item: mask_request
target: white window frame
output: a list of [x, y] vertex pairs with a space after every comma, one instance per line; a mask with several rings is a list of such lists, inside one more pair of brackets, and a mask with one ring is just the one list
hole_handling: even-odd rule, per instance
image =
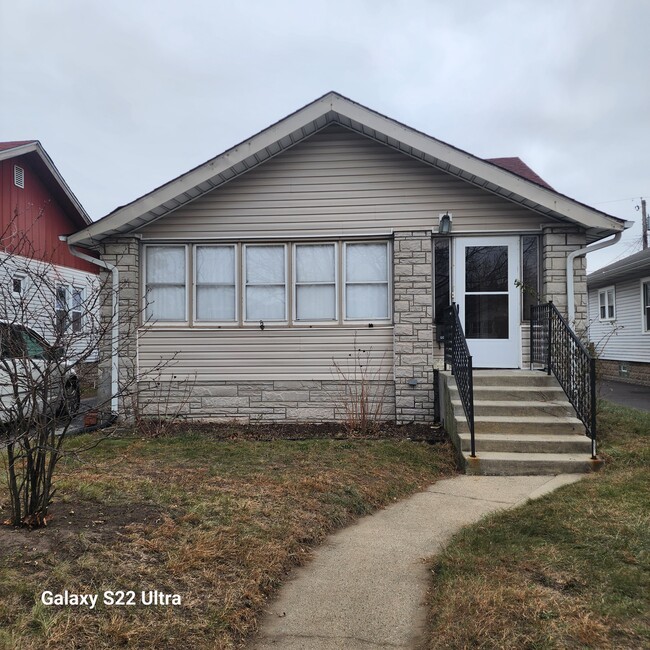
[[[598, 290], [598, 316], [600, 322], [612, 322], [616, 320], [616, 314], [615, 285], [610, 285], [612, 286], [604, 287]], [[601, 296], [605, 295], [605, 317], [602, 316], [601, 311]], [[612, 301], [610, 305], [607, 296], [611, 290], [612, 296]], [[612, 307], [613, 314], [612, 318], [608, 316], [610, 306]]]
[[[82, 333], [84, 331], [85, 321], [84, 315], [86, 299], [86, 291], [84, 287], [76, 286], [73, 284], [68, 286], [69, 295], [68, 299], [69, 309], [69, 321], [70, 331], [74, 334]], [[79, 291], [81, 298], [80, 309], [76, 310], [74, 308], [74, 293]], [[79, 329], [75, 331], [74, 326], [75, 321], [74, 316], [75, 313], [79, 313]]]
[[[142, 299], [142, 323], [148, 326], [186, 326], [189, 322], [189, 316], [188, 301], [190, 293], [190, 262], [188, 254], [189, 244], [175, 243], [148, 243], [143, 246], [141, 281]], [[185, 301], [184, 320], [174, 320], [148, 319], [146, 311], [147, 305], [147, 270], [146, 265], [148, 248], [178, 248], [181, 247], [184, 249], [185, 259]]]
[[[240, 257], [240, 247], [235, 243], [201, 243], [192, 245], [192, 265], [193, 271], [192, 302], [193, 306], [192, 313], [193, 322], [200, 326], [219, 325], [227, 325], [231, 326], [239, 324], [240, 306], [240, 284], [239, 279]], [[197, 257], [197, 248], [234, 248], [234, 267], [235, 309], [234, 319], [230, 320], [209, 320], [199, 319], [197, 315], [197, 308], [198, 304], [197, 295], [198, 283], [197, 274], [198, 270]], [[218, 285], [221, 286], [231, 286], [229, 285]]]
[[[391, 242], [387, 240], [362, 240], [358, 241], [345, 241], [343, 247], [341, 294], [341, 298], [343, 306], [344, 322], [356, 323], [363, 322], [369, 322], [390, 323], [392, 320], [392, 307], [393, 303], [392, 292], [392, 251]], [[351, 283], [347, 283], [347, 246], [357, 244], [385, 244], [387, 251], [387, 281]], [[374, 318], [362, 317], [356, 318], [348, 317], [347, 312], [347, 288], [348, 284], [387, 284], [387, 303], [388, 315], [384, 318]]]
[[[247, 326], [255, 325], [259, 325], [260, 319], [249, 320], [247, 312], [247, 288], [249, 284], [247, 281], [247, 252], [248, 247], [282, 247], [284, 250], [284, 286], [285, 293], [284, 310], [284, 315], [283, 319], [262, 319], [264, 323], [281, 324], [288, 324], [289, 294], [289, 283], [291, 279], [289, 275], [289, 266], [288, 243], [264, 242], [266, 243], [251, 243], [243, 244], [242, 249], [242, 261], [241, 266], [242, 270], [241, 281], [242, 286], [241, 291], [242, 302], [243, 324]], [[277, 286], [277, 283], [272, 283], [264, 284], [256, 283], [249, 286]]]
[[645, 298], [644, 285], [650, 286], [650, 277], [640, 279], [640, 285], [641, 299], [640, 303], [641, 307], [641, 331], [643, 334], [650, 335], [650, 329], [646, 326], [647, 320], [647, 312], [650, 311], [650, 304], [646, 306], [644, 303]]
[[[292, 307], [293, 309], [292, 322], [296, 324], [335, 324], [339, 322], [339, 309], [340, 297], [339, 274], [339, 249], [338, 242], [332, 241], [314, 241], [312, 242], [295, 242], [292, 246]], [[297, 278], [297, 248], [300, 246], [334, 246], [334, 282], [318, 282], [298, 283]], [[297, 293], [298, 284], [319, 285], [329, 285], [334, 284], [335, 298], [335, 314], [333, 318], [323, 319], [299, 319], [297, 314], [298, 310]]]
[[[55, 287], [54, 304], [54, 329], [57, 337], [65, 335], [71, 325], [69, 306], [69, 301], [70, 295], [68, 283], [57, 283]], [[65, 301], [63, 309], [59, 309], [59, 294], [62, 290]], [[63, 312], [63, 327], [60, 326], [59, 312]]]

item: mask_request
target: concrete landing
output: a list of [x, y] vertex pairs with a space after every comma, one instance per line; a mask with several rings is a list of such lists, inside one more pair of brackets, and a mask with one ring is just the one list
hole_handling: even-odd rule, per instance
[[316, 550], [310, 563], [295, 571], [261, 621], [259, 637], [248, 647], [258, 650], [366, 650], [376, 648], [414, 648], [422, 640], [427, 613], [423, 603], [431, 583], [431, 575], [424, 560], [438, 553], [459, 529], [496, 510], [513, 507], [531, 498], [535, 498], [584, 476], [580, 474], [556, 476], [459, 476], [436, 483], [427, 490], [378, 512], [331, 536]]

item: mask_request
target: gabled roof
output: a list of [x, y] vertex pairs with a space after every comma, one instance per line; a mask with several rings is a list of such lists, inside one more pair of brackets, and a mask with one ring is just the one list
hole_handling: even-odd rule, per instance
[[0, 142], [0, 161], [7, 160], [24, 156], [27, 161], [73, 221], [77, 228], [81, 228], [92, 223], [92, 221], [81, 204], [67, 184], [40, 142], [35, 140], [21, 141]]
[[587, 283], [590, 288], [595, 288], [607, 285], [620, 280], [646, 277], [650, 277], [650, 249], [645, 249], [593, 272], [587, 275]]
[[110, 214], [70, 237], [70, 243], [91, 246], [110, 236], [131, 231], [170, 213], [179, 207], [258, 166], [331, 124], [338, 124], [477, 186], [554, 219], [575, 223], [587, 228], [588, 240], [593, 241], [624, 229], [625, 222], [554, 191], [544, 184], [508, 170], [499, 165], [481, 159], [378, 113], [334, 92], [330, 92], [234, 147], [126, 205], [118, 208]]
[[552, 190], [554, 189], [536, 173], [522, 160], [518, 157], [502, 157], [500, 158], [494, 158], [484, 159], [487, 161], [522, 177], [537, 184]]
[[17, 148], [26, 145], [36, 144], [38, 141], [31, 140], [29, 141], [20, 141], [0, 142], [0, 151], [3, 151]]

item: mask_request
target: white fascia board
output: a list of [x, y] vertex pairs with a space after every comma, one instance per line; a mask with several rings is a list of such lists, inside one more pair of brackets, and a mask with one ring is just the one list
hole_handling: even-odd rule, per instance
[[637, 260], [628, 264], [624, 264], [614, 269], [607, 271], [598, 270], [588, 274], [586, 279], [588, 288], [600, 288], [609, 284], [623, 280], [639, 278], [650, 272], [650, 259]]
[[625, 228], [624, 223], [567, 197], [560, 196], [554, 191], [540, 186], [472, 155], [394, 121], [386, 117], [373, 112], [360, 105], [349, 102], [337, 96], [332, 103], [333, 109], [352, 120], [368, 125], [385, 136], [394, 139], [468, 173], [529, 200], [536, 204], [565, 216], [569, 219], [588, 228], [604, 228], [614, 231], [621, 231]]
[[175, 199], [194, 187], [209, 181], [228, 169], [298, 131], [308, 124], [315, 121], [330, 110], [323, 107], [324, 97], [266, 129], [258, 134], [189, 172], [168, 183], [103, 219], [76, 233], [68, 238], [71, 244], [89, 240], [107, 231], [117, 231], [127, 228], [132, 221], [157, 208], [168, 201]]
[[37, 144], [39, 144], [35, 141], [29, 143], [17, 146], [13, 148], [0, 151], [0, 161], [10, 159], [37, 150]]
[[86, 243], [107, 233], [124, 232], [133, 229], [133, 222], [147, 214], [152, 214], [150, 221], [158, 217], [151, 213], [167, 202], [176, 200], [188, 191], [228, 170], [295, 133], [300, 133], [305, 126], [319, 122], [330, 113], [335, 113], [362, 127], [361, 132], [371, 130], [382, 135], [388, 142], [392, 140], [443, 162], [485, 182], [518, 195], [532, 204], [561, 215], [587, 228], [605, 229], [611, 233], [625, 229], [622, 222], [531, 182], [382, 115], [335, 93], [329, 93], [220, 155], [76, 233], [69, 238], [71, 244]]
[[93, 224], [92, 220], [63, 178], [47, 153], [38, 140], [30, 143], [5, 150], [0, 152], [0, 160], [6, 160], [30, 153], [36, 152], [44, 163], [49, 171], [75, 208], [83, 220], [88, 224]]

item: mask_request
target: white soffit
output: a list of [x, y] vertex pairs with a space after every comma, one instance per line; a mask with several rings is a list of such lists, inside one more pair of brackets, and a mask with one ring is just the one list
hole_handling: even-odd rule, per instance
[[484, 189], [554, 219], [576, 223], [588, 229], [588, 238], [592, 241], [624, 229], [625, 222], [530, 181], [380, 114], [335, 93], [329, 93], [227, 151], [110, 214], [69, 238], [70, 243], [92, 245], [111, 235], [129, 232], [165, 215], [181, 206], [250, 170], [307, 138], [330, 124], [339, 124]]

